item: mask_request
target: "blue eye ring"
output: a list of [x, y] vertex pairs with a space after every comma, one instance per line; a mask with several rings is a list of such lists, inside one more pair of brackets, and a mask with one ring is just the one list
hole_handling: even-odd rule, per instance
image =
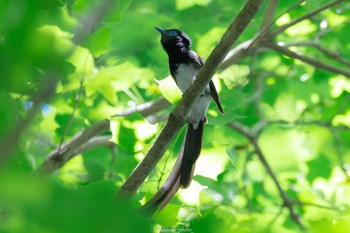
[[177, 32], [175, 31], [171, 31], [167, 34], [170, 36], [177, 36]]

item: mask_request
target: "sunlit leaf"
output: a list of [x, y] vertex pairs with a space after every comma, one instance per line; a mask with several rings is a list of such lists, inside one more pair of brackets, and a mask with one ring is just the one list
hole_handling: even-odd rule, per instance
[[240, 117], [237, 113], [236, 109], [242, 102], [245, 98], [247, 96], [243, 93], [239, 91], [235, 90], [229, 90], [226, 89], [222, 90], [222, 93], [225, 93], [220, 96], [220, 101], [222, 105], [224, 111], [224, 115], [221, 115], [221, 114], [217, 108], [216, 104], [212, 100], [210, 108], [208, 112], [208, 120], [209, 124], [216, 125], [223, 125], [236, 119]]
[[177, 86], [174, 80], [171, 76], [167, 76], [165, 79], [161, 80], [156, 80], [157, 84], [158, 83], [160, 90], [163, 95], [170, 103], [174, 103], [179, 100], [180, 100], [182, 96], [182, 92], [180, 90]]
[[156, 222], [164, 227], [170, 227], [175, 226], [178, 222], [177, 217], [180, 207], [179, 205], [170, 204], [166, 206], [163, 211], [162, 211], [155, 216], [155, 220]]

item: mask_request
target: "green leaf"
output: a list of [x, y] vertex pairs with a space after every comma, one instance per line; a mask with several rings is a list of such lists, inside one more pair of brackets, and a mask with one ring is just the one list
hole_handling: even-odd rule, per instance
[[160, 80], [156, 80], [159, 86], [159, 88], [162, 94], [170, 103], [174, 103], [180, 100], [182, 96], [182, 92], [180, 90], [177, 86], [173, 78], [170, 75], [165, 78], [166, 79]]
[[[97, 183], [90, 185], [84, 190], [77, 191], [63, 186], [47, 179], [43, 179], [36, 177], [16, 174], [12, 172], [5, 174], [2, 172], [1, 176], [12, 177], [11, 179], [1, 179], [0, 184], [2, 188], [0, 192], [0, 205], [3, 213], [6, 213], [6, 218], [0, 222], [1, 229], [5, 232], [24, 232], [28, 233], [47, 232], [58, 233], [62, 232], [71, 233], [90, 233], [102, 231], [108, 233], [117, 230], [124, 233], [143, 232], [151, 232], [151, 228], [148, 221], [136, 210], [124, 201], [107, 198], [112, 192], [111, 185], [104, 182]], [[18, 185], [12, 185], [13, 182]]]
[[220, 75], [223, 79], [226, 86], [230, 89], [237, 88], [237, 87], [246, 85], [248, 82], [248, 77], [247, 77], [249, 74], [250, 73], [249, 66], [243, 65], [233, 65], [223, 71]]
[[102, 180], [107, 172], [109, 171], [109, 168], [112, 162], [112, 148], [107, 148], [101, 147], [99, 148], [95, 148], [84, 153], [83, 160], [84, 158], [84, 165], [88, 173], [91, 180]]
[[114, 197], [117, 190], [117, 189], [116, 185], [112, 182], [107, 180], [102, 180], [94, 182], [93, 182], [84, 187], [88, 192], [89, 196], [93, 197], [94, 198], [98, 198], [106, 200], [112, 200]]
[[208, 111], [208, 123], [212, 125], [224, 125], [240, 117], [237, 113], [236, 109], [242, 103], [246, 96], [244, 93], [237, 90], [229, 90], [223, 87], [221, 92], [224, 94], [219, 93], [220, 96], [221, 94], [220, 101], [221, 103], [224, 111], [224, 115], [220, 115], [220, 114], [214, 101], [211, 102], [210, 108]]
[[107, 52], [112, 48], [110, 48], [111, 32], [111, 28], [109, 27], [101, 27], [96, 31], [84, 42], [84, 46], [88, 48], [95, 57], [97, 57]]
[[304, 103], [297, 100], [296, 99], [294, 95], [289, 93], [283, 93], [278, 96], [278, 97], [274, 105], [274, 108], [276, 112], [280, 119], [286, 121], [291, 122], [295, 121], [300, 117], [302, 113], [305, 108], [305, 104]]
[[309, 170], [307, 174], [307, 177], [309, 181], [313, 181], [315, 179], [319, 177], [324, 177], [322, 178], [328, 179], [329, 178], [331, 173], [332, 167], [331, 161], [325, 156], [321, 154], [322, 155], [317, 156], [315, 159], [308, 162], [307, 163]]
[[180, 205], [168, 204], [162, 211], [157, 213], [154, 218], [156, 222], [162, 226], [163, 227], [170, 227], [174, 226], [178, 223], [177, 216], [180, 209]]

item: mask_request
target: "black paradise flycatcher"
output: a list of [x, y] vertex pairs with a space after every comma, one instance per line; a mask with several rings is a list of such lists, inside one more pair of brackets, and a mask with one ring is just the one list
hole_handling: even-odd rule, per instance
[[[186, 135], [180, 153], [172, 171], [160, 190], [155, 194], [151, 200], [143, 206], [152, 212], [160, 210], [166, 206], [180, 188], [186, 188], [190, 185], [195, 167], [195, 163], [199, 156], [201, 151], [202, 143], [203, 127], [207, 120], [206, 115], [212, 97], [222, 114], [224, 113], [220, 102], [218, 94], [212, 81], [211, 80], [192, 107], [188, 119], [188, 126]], [[170, 72], [180, 90], [184, 93], [194, 80], [200, 68], [203, 64], [202, 60], [194, 51], [190, 50], [191, 42], [190, 38], [183, 32], [177, 29], [169, 29], [165, 30], [159, 27], [155, 27], [161, 34], [161, 44], [168, 55]]]

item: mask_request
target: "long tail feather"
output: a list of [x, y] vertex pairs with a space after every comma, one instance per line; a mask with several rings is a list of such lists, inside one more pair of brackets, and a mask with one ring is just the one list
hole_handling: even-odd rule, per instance
[[184, 147], [183, 152], [183, 161], [180, 170], [180, 183], [182, 187], [182, 188], [186, 188], [190, 185], [192, 178], [195, 166], [195, 163], [199, 156], [201, 151], [202, 146], [202, 142], [203, 130], [204, 122], [200, 121], [196, 129], [195, 130], [193, 124], [189, 124], [188, 127], [185, 139]]
[[196, 160], [198, 159], [201, 150], [202, 144], [202, 140], [204, 121], [200, 121], [196, 129], [195, 130], [193, 124], [189, 124], [182, 148], [173, 169], [165, 182], [158, 192], [153, 196], [151, 200], [146, 203], [142, 208], [152, 213], [159, 211], [165, 207], [170, 201], [179, 189], [181, 187], [186, 188], [190, 185], [192, 178]]

